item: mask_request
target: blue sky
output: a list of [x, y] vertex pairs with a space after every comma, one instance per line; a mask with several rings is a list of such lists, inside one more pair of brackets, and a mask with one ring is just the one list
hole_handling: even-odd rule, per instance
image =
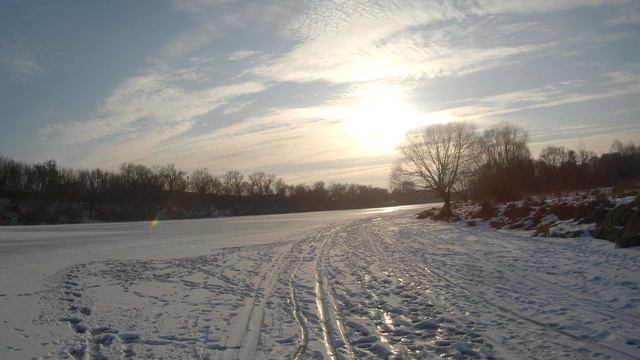
[[480, 129], [505, 120], [528, 128], [534, 156], [549, 142], [574, 148], [581, 146], [605, 152], [614, 139], [640, 142], [640, 4], [637, 0], [453, 1], [215, 1], [193, 0], [159, 1], [30, 1], [4, 0], [0, 10], [0, 154], [28, 162], [56, 158], [63, 166], [115, 168], [125, 160], [151, 165], [171, 163], [188, 170], [204, 166], [217, 175], [231, 169], [274, 172], [291, 182], [350, 181], [386, 186], [395, 147], [410, 128], [441, 122], [464, 120], [474, 122]]

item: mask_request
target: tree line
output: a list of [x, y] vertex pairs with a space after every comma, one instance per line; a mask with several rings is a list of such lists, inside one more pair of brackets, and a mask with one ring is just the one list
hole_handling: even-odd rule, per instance
[[[60, 167], [54, 159], [38, 163], [26, 163], [0, 156], [0, 197], [12, 200], [11, 207], [24, 218], [18, 223], [54, 223], [65, 217], [64, 222], [76, 222], [88, 219], [109, 221], [118, 220], [139, 220], [155, 218], [186, 218], [225, 215], [240, 215], [361, 208], [435, 201], [435, 197], [429, 193], [410, 187], [397, 187], [391, 191], [373, 186], [339, 182], [289, 185], [281, 177], [259, 171], [246, 175], [236, 170], [231, 170], [220, 176], [215, 176], [206, 168], [198, 168], [189, 173], [171, 164], [160, 166], [148, 166], [132, 163], [123, 163], [117, 171], [98, 169], [75, 169]], [[36, 200], [36, 209], [23, 210], [27, 201]]]
[[509, 123], [501, 123], [480, 132], [470, 123], [458, 122], [445, 124], [437, 124], [417, 129], [409, 133], [399, 149], [400, 155], [391, 174], [392, 183], [399, 184], [410, 182], [423, 189], [433, 191], [443, 198], [445, 203], [441, 212], [444, 216], [450, 213], [450, 203], [452, 194], [477, 199], [502, 201], [515, 199], [528, 194], [556, 192], [617, 185], [623, 183], [635, 183], [640, 177], [640, 147], [632, 142], [625, 144], [615, 140], [610, 151], [599, 156], [595, 152], [582, 148], [575, 150], [559, 146], [548, 146], [542, 149], [537, 159], [532, 157], [528, 144], [528, 134], [525, 129]]

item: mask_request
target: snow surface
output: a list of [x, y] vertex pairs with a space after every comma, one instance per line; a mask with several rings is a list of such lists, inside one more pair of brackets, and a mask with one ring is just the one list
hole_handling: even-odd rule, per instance
[[561, 358], [640, 359], [640, 252], [636, 249], [616, 249], [612, 243], [585, 237], [571, 239], [533, 238], [520, 232], [413, 219], [419, 207], [396, 208], [161, 222], [8, 227], [0, 228], [0, 359], [58, 358], [83, 359], [158, 358], [174, 359], [341, 358]]

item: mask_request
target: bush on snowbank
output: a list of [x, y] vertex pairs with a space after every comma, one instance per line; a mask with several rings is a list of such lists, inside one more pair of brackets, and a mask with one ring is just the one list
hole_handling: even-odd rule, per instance
[[537, 196], [518, 201], [494, 204], [489, 202], [478, 203], [456, 203], [453, 208], [453, 216], [446, 219], [439, 218], [435, 208], [419, 213], [418, 218], [430, 218], [435, 220], [462, 221], [471, 227], [484, 222], [497, 229], [505, 228], [531, 231], [533, 236], [550, 237], [579, 237], [585, 235], [614, 242], [621, 247], [640, 246], [640, 198], [635, 191], [623, 191], [616, 194], [609, 189], [599, 189], [588, 192], [576, 192], [547, 197]]

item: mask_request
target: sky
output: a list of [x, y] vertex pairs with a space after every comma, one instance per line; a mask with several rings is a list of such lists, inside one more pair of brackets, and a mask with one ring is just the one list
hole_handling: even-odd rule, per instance
[[346, 181], [387, 187], [392, 162], [405, 133], [412, 128], [450, 121], [472, 121], [480, 130], [505, 121], [528, 129], [533, 156], [548, 144], [606, 152], [614, 139], [640, 142], [640, 0], [603, 0], [347, 1], [235, 1], [176, 0], [100, 1], [96, 0], [56, 1], [0, 0], [0, 155], [31, 163], [53, 158], [62, 166], [117, 169], [123, 162], [164, 165], [170, 163], [189, 171], [203, 166], [218, 175], [232, 169], [275, 173], [291, 183]]

